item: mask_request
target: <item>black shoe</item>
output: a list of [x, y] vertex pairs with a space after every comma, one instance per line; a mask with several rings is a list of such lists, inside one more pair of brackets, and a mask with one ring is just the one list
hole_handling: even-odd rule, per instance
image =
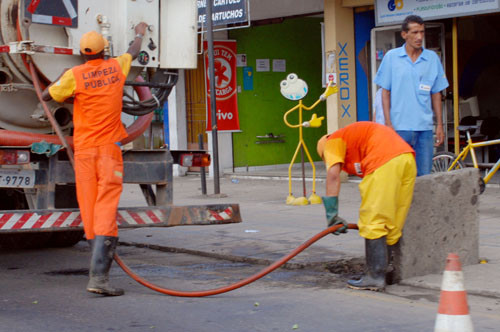
[[93, 241], [91, 263], [89, 275], [90, 279], [87, 286], [87, 291], [107, 296], [119, 296], [124, 294], [123, 289], [118, 288], [114, 288], [109, 285], [109, 272], [118, 240], [118, 237], [100, 236], [96, 236]]
[[348, 288], [357, 289], [379, 291], [384, 291], [386, 284], [385, 276], [388, 263], [388, 257], [386, 239], [385, 236], [378, 239], [371, 240], [367, 239], [365, 241], [365, 250], [367, 269], [367, 273], [359, 280], [348, 280]]

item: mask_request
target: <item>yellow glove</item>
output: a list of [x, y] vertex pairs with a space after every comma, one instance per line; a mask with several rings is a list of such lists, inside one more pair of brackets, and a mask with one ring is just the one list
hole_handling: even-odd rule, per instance
[[316, 114], [315, 115], [314, 113], [309, 121], [310, 127], [316, 128], [321, 126], [322, 121], [324, 118], [324, 116], [318, 118]]

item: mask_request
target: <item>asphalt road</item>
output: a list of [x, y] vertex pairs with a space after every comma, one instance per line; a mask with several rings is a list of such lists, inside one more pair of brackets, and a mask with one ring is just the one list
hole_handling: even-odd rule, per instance
[[[327, 269], [280, 269], [249, 285], [229, 293], [205, 298], [180, 298], [158, 294], [136, 283], [114, 265], [111, 271], [112, 282], [127, 291], [122, 297], [101, 297], [85, 292], [90, 255], [88, 245], [80, 241], [75, 247], [26, 251], [0, 251], [0, 332], [13, 332], [118, 331], [122, 332], [151, 331], [193, 332], [300, 331], [316, 332], [331, 331], [433, 331], [439, 299], [439, 291], [401, 286], [390, 286], [385, 293], [348, 290], [344, 281], [357, 271], [348, 269], [340, 275], [332, 273]], [[223, 190], [229, 197], [217, 200], [241, 202], [244, 223], [220, 227], [220, 236], [235, 239], [263, 233], [244, 233], [248, 229], [254, 229], [263, 222], [273, 231], [287, 234], [290, 243], [275, 242], [277, 256], [282, 255], [291, 243], [302, 242], [311, 232], [288, 233], [276, 223], [296, 223], [295, 229], [313, 223], [316, 230], [324, 227], [324, 212], [321, 206], [309, 206], [299, 209], [293, 209], [283, 204], [287, 191], [287, 181], [233, 182], [229, 179], [223, 179]], [[204, 290], [222, 287], [260, 271], [265, 266], [169, 252], [123, 245], [118, 248], [119, 255], [140, 275], [162, 286], [179, 290]], [[500, 331], [500, 300], [495, 298], [469, 296], [468, 302], [476, 331]], [[174, 204], [205, 204], [212, 199], [198, 195], [199, 180], [187, 178], [174, 182]], [[155, 230], [153, 239], [161, 236], [161, 243], [169, 247], [182, 233], [186, 241], [203, 237], [203, 228], [192, 226], [181, 233], [175, 228]], [[343, 188], [342, 215], [349, 220], [355, 220], [357, 216], [353, 213], [359, 205], [359, 195], [355, 184], [346, 184]], [[137, 206], [144, 205], [139, 188], [126, 188], [121, 205]], [[339, 250], [361, 254], [358, 234], [351, 232], [343, 236], [344, 244]], [[152, 230], [121, 232], [124, 239], [128, 237], [138, 243], [148, 240]], [[302, 254], [307, 260], [326, 253], [319, 243]], [[318, 184], [318, 195], [324, 190], [324, 184]]]
[[[327, 271], [293, 270], [280, 269], [250, 285], [228, 293], [206, 298], [181, 298], [162, 295], [145, 288], [129, 278], [115, 264], [110, 274], [115, 285], [126, 289], [126, 294], [121, 297], [100, 297], [86, 292], [89, 252], [87, 243], [81, 242], [72, 248], [1, 252], [0, 258], [0, 331], [18, 332], [63, 331], [185, 331], [193, 332], [284, 331], [429, 331], [433, 329], [439, 296], [439, 292], [398, 286], [385, 293], [347, 290], [344, 285], [345, 277]], [[143, 248], [120, 246], [119, 252], [123, 259], [142, 276], [162, 286], [180, 290], [203, 290], [221, 287], [246, 277], [264, 268], [246, 263], [237, 263], [196, 256], [164, 252]], [[474, 309], [474, 323], [476, 331], [499, 331], [498, 299], [469, 297], [469, 303]]]

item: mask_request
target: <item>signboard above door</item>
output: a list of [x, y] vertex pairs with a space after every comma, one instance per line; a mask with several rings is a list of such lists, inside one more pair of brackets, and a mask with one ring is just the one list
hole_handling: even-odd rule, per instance
[[403, 23], [404, 18], [410, 15], [417, 15], [421, 17], [425, 20], [433, 20], [445, 18], [449, 18], [474, 15], [497, 12], [500, 12], [499, 0], [435, 0], [431, 1], [413, 0], [375, 0], [375, 17], [377, 26]]
[[219, 26], [223, 25], [247, 22], [249, 19], [247, 1], [249, 0], [197, 0], [198, 10], [198, 27], [200, 28], [205, 27], [207, 22], [206, 13], [207, 1], [212, 1], [212, 16], [213, 26]]

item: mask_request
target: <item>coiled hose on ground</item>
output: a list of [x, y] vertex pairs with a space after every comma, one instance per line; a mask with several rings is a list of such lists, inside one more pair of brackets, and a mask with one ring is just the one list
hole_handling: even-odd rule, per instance
[[[340, 224], [328, 228], [317, 234], [302, 244], [287, 255], [255, 274], [247, 278], [233, 284], [215, 289], [202, 291], [182, 291], [164, 288], [150, 282], [135, 274], [121, 259], [116, 253], [114, 258], [117, 263], [129, 276], [142, 285], [163, 294], [180, 297], [205, 297], [225, 293], [240, 288], [253, 282], [263, 277], [284, 264], [304, 250], [317, 241], [330, 233], [334, 232], [344, 225]], [[348, 224], [348, 229], [358, 229], [357, 224]]]

